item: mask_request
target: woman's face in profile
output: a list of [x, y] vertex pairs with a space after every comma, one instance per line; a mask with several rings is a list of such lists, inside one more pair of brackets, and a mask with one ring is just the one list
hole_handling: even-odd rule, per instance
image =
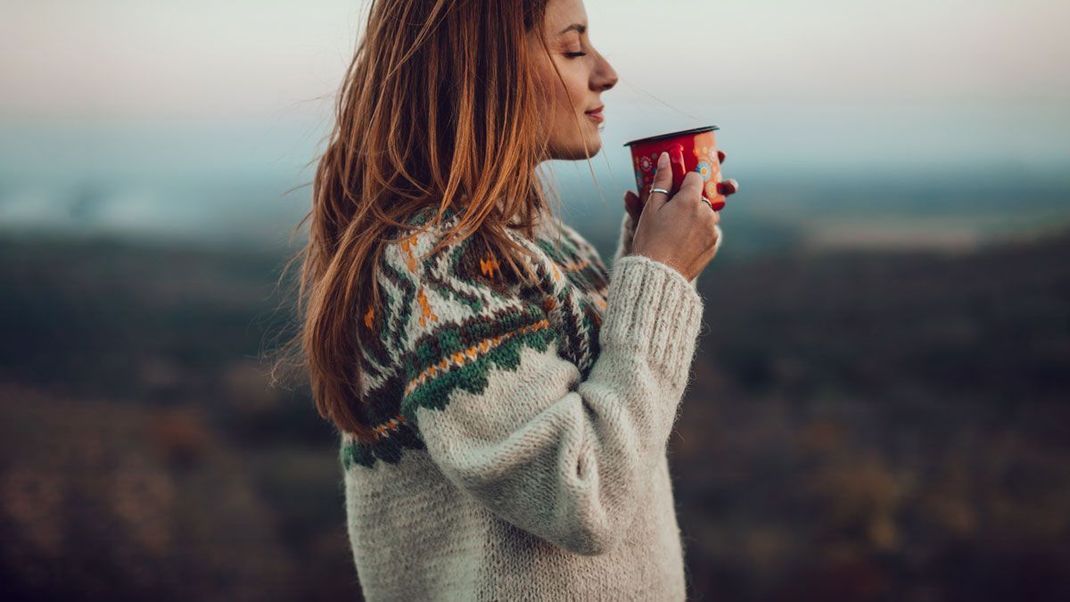
[[[532, 38], [532, 52], [538, 62], [538, 76], [547, 94], [544, 98], [546, 118], [543, 122], [548, 139], [550, 159], [578, 160], [597, 154], [602, 144], [599, 131], [602, 118], [600, 110], [603, 104], [600, 93], [613, 87], [618, 79], [615, 70], [591, 44], [588, 35], [588, 20], [582, 0], [549, 0], [544, 23], [544, 33], [550, 56], [548, 60], [537, 40]], [[561, 80], [554, 71], [551, 60], [560, 73]]]

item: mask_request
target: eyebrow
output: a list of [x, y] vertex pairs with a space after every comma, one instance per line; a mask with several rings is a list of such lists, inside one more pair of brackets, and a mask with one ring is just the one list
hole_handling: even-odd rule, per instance
[[585, 33], [587, 29], [586, 25], [578, 23], [575, 23], [570, 25], [561, 31], [560, 31], [558, 35], [574, 30], [581, 34], [581, 35]]

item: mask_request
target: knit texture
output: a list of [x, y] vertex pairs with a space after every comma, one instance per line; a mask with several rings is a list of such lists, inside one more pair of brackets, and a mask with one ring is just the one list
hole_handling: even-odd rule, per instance
[[593, 246], [560, 220], [544, 220], [533, 242], [514, 232], [515, 239], [535, 252], [536, 259], [522, 264], [538, 278], [532, 287], [508, 277], [502, 263], [470, 237], [425, 257], [457, 217], [447, 212], [446, 222], [387, 246], [376, 272], [383, 302], [365, 311], [362, 324], [378, 336], [363, 352], [365, 421], [377, 425], [375, 443], [358, 442], [343, 432], [341, 450], [348, 533], [360, 583], [366, 600], [685, 600], [686, 587], [683, 549], [675, 511], [666, 447], [689, 376], [704, 304], [694, 284], [668, 265], [630, 253], [630, 218], [624, 221], [611, 275]]

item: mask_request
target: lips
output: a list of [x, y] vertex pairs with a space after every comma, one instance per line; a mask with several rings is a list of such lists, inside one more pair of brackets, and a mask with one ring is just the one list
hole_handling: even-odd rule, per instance
[[597, 122], [601, 122], [604, 118], [603, 113], [604, 105], [588, 111], [586, 111], [585, 114]]

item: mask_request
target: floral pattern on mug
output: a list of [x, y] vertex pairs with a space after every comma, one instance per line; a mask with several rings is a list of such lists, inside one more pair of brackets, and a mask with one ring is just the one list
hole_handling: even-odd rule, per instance
[[708, 182], [711, 178], [713, 171], [712, 165], [706, 160], [702, 160], [697, 164], [695, 171], [701, 174], [704, 182]]
[[653, 166], [653, 163], [650, 158], [646, 156], [639, 157], [639, 165], [640, 169], [644, 172], [649, 172]]
[[707, 160], [713, 160], [713, 155], [711, 147], [707, 146], [695, 146], [693, 149], [693, 155], [700, 160], [706, 159]]

